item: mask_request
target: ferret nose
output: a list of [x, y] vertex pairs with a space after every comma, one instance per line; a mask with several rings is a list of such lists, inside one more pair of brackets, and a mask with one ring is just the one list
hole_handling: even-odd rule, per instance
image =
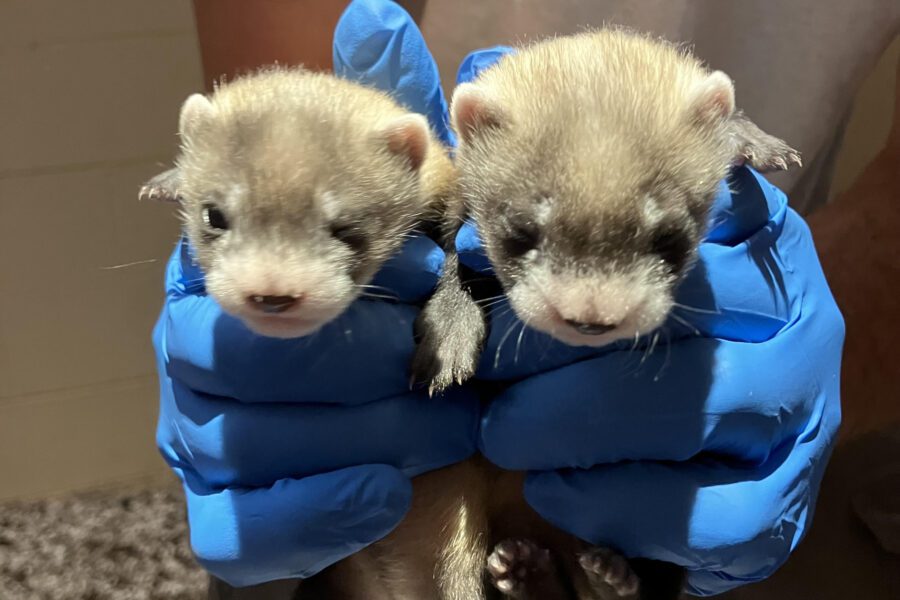
[[271, 314], [281, 313], [286, 311], [299, 303], [302, 297], [299, 295], [252, 295], [247, 298], [248, 303], [254, 308], [263, 312]]
[[587, 323], [569, 319], [565, 319], [566, 323], [580, 333], [586, 335], [599, 335], [611, 331], [617, 327], [617, 324], [599, 323]]

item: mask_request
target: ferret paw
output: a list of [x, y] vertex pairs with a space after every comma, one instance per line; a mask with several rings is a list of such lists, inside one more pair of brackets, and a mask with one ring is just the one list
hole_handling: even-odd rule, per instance
[[174, 202], [180, 201], [178, 190], [180, 183], [180, 171], [176, 168], [158, 174], [145, 183], [141, 188], [138, 196], [140, 201], [151, 201]]
[[594, 548], [579, 555], [579, 562], [593, 586], [602, 583], [612, 588], [620, 596], [631, 596], [637, 594], [640, 582], [638, 577], [634, 572], [624, 556], [608, 548]]
[[737, 113], [731, 119], [729, 125], [731, 135], [737, 147], [736, 158], [736, 164], [748, 164], [760, 172], [767, 172], [781, 170], [787, 170], [794, 166], [802, 166], [802, 161], [799, 152], [792, 148], [782, 140], [764, 132], [742, 113]]
[[142, 201], [164, 201], [162, 202], [174, 201], [174, 196], [171, 195], [168, 190], [157, 186], [145, 185], [139, 190], [139, 200]]
[[748, 151], [745, 161], [747, 163], [759, 172], [765, 173], [782, 170], [787, 170], [794, 166], [803, 166], [799, 153], [790, 148], [785, 145], [784, 147], [772, 146], [763, 149], [765, 150]]
[[534, 580], [547, 577], [554, 570], [549, 551], [528, 540], [509, 539], [496, 545], [487, 560], [487, 569], [494, 587], [508, 597], [513, 598], [523, 597], [529, 589], [535, 587]]
[[411, 384], [426, 382], [430, 395], [442, 392], [455, 383], [461, 384], [473, 376], [477, 368], [486, 329], [482, 309], [461, 290], [444, 289], [437, 292], [426, 305], [416, 322], [416, 331], [419, 339], [411, 367]]

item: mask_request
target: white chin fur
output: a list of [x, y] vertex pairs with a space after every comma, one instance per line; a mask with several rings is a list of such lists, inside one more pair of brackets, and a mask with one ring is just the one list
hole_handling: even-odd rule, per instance
[[[207, 291], [226, 313], [239, 319], [256, 334], [274, 338], [298, 338], [312, 334], [343, 313], [355, 298], [352, 281], [348, 276], [340, 277], [336, 265], [306, 257], [300, 257], [293, 260], [259, 252], [248, 252], [230, 258], [227, 262], [207, 273]], [[256, 295], [288, 295], [302, 298], [298, 304], [281, 313], [266, 313], [255, 309], [247, 299]]]
[[[589, 335], [581, 334], [564, 324], [561, 326], [542, 329], [543, 332], [570, 346], [601, 347], [623, 339], [632, 339], [636, 336], [634, 330], [629, 332], [616, 330], [616, 332], [612, 333], [597, 335]], [[536, 326], [535, 329], [541, 329]]]
[[[662, 325], [672, 308], [671, 288], [665, 281], [651, 279], [651, 273], [632, 273], [584, 278], [562, 275], [551, 275], [542, 270], [536, 270], [529, 281], [519, 281], [508, 292], [509, 303], [519, 318], [532, 328], [545, 333], [568, 345], [575, 346], [601, 347], [621, 340], [633, 340], [652, 331]], [[618, 323], [615, 329], [598, 335], [589, 335], [581, 333], [566, 323], [566, 319], [585, 322], [611, 322]]]
[[529, 327], [547, 334], [564, 343], [571, 346], [600, 347], [625, 339], [632, 340], [654, 329], [658, 324], [648, 322], [642, 327], [629, 321], [621, 325], [614, 330], [600, 335], [586, 335], [578, 332], [559, 318], [552, 307], [546, 306], [542, 309], [526, 311], [517, 308], [515, 302], [511, 302], [513, 308], [519, 318], [527, 323]]

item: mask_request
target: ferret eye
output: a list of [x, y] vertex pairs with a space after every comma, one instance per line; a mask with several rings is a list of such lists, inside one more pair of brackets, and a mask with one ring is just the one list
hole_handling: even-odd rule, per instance
[[331, 233], [334, 238], [348, 246], [352, 250], [360, 252], [365, 249], [367, 241], [365, 236], [362, 231], [353, 225], [341, 224], [335, 224], [331, 226]]
[[226, 230], [230, 227], [228, 221], [221, 209], [211, 204], [205, 204], [202, 209], [202, 215], [203, 221], [209, 228], [222, 231]]
[[503, 250], [512, 257], [516, 257], [521, 256], [533, 249], [536, 248], [540, 240], [540, 234], [538, 228], [533, 225], [518, 225], [513, 227], [510, 233], [502, 242]]
[[682, 230], [665, 228], [658, 231], [653, 236], [651, 249], [653, 253], [659, 256], [669, 267], [673, 272], [677, 273], [685, 266], [690, 252], [690, 240]]

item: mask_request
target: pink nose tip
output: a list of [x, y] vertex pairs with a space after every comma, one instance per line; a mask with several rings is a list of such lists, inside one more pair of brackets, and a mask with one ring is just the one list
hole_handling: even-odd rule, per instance
[[254, 308], [268, 314], [275, 314], [285, 312], [299, 303], [302, 299], [302, 295], [252, 295], [247, 298], [248, 304]]
[[613, 330], [617, 327], [617, 324], [601, 323], [591, 323], [581, 322], [569, 319], [565, 319], [566, 323], [580, 333], [586, 335], [600, 335]]

